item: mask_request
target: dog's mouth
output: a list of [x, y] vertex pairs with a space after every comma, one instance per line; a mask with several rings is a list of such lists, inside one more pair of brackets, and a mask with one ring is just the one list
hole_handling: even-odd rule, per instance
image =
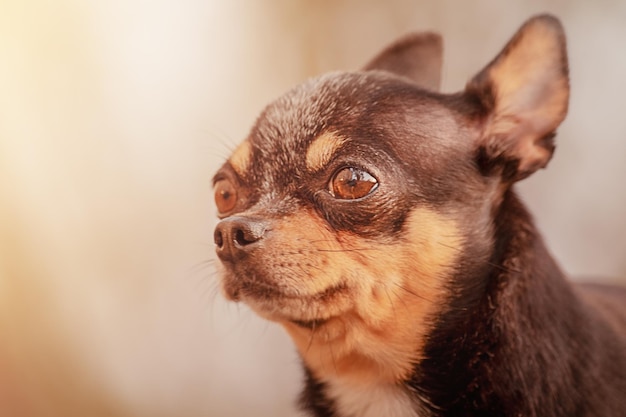
[[347, 284], [341, 283], [331, 286], [321, 291], [311, 294], [291, 288], [285, 288], [260, 280], [252, 280], [230, 277], [225, 284], [225, 289], [230, 299], [237, 301], [242, 301], [247, 304], [261, 315], [271, 320], [288, 321], [302, 328], [313, 330], [317, 329], [327, 323], [332, 318], [341, 314], [346, 308], [346, 301], [349, 297], [350, 290]]
[[320, 327], [330, 320], [330, 318], [325, 319], [303, 320], [291, 320], [291, 322], [299, 326], [300, 327], [305, 328], [310, 330], [314, 330]]

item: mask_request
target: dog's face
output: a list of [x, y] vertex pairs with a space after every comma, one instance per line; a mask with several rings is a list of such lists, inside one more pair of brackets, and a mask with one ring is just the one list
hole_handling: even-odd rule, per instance
[[499, 56], [469, 84], [465, 92], [446, 96], [433, 91], [438, 86], [441, 60], [441, 39], [431, 34], [407, 37], [384, 51], [361, 72], [328, 74], [297, 87], [267, 107], [247, 137], [214, 177], [215, 198], [221, 220], [215, 231], [216, 251], [222, 262], [222, 281], [225, 294], [231, 300], [244, 301], [265, 318], [281, 323], [293, 338], [310, 369], [320, 377], [331, 374], [360, 379], [399, 380], [410, 372], [430, 329], [453, 295], [462, 271], [482, 267], [492, 252], [492, 215], [505, 188], [547, 163], [552, 153], [552, 132], [564, 117], [567, 105], [567, 75], [563, 37], [557, 22], [544, 18], [527, 23]]
[[245, 301], [262, 316], [283, 323], [294, 333], [302, 335], [302, 343], [312, 343], [309, 333], [313, 331], [327, 343], [339, 338], [343, 347], [333, 350], [339, 356], [354, 345], [370, 343], [357, 328], [375, 329], [384, 338], [403, 333], [402, 317], [427, 317], [434, 312], [434, 306], [445, 293], [443, 287], [455, 264], [464, 234], [457, 224], [459, 206], [468, 190], [457, 187], [460, 180], [482, 189], [482, 182], [471, 163], [470, 146], [457, 143], [455, 138], [468, 136], [471, 129], [460, 116], [406, 80], [376, 72], [364, 72], [353, 74], [335, 74], [317, 79], [297, 88], [267, 108], [250, 135], [216, 177], [216, 196], [223, 220], [216, 229], [217, 252], [224, 264], [223, 285], [228, 298]]

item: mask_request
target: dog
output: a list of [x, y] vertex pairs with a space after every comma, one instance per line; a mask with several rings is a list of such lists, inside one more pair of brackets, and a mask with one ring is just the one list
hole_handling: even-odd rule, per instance
[[541, 15], [528, 19], [493, 61], [469, 81], [462, 93], [439, 94], [442, 53], [441, 36], [433, 33], [410, 34], [390, 45], [359, 71], [330, 73], [303, 83], [269, 105], [212, 180], [220, 220], [214, 234], [223, 292], [229, 300], [246, 302], [258, 315], [282, 325], [295, 343], [303, 363], [306, 384], [299, 401], [302, 408], [317, 417], [508, 416], [626, 416], [626, 289], [570, 283], [553, 260], [528, 212], [514, 191], [514, 184], [547, 165], [555, 148], [555, 131], [566, 116], [569, 98], [568, 62], [563, 28], [555, 16]]

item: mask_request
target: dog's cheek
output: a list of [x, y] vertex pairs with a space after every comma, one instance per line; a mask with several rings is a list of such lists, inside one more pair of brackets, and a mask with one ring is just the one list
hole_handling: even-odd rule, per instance
[[406, 221], [403, 241], [372, 250], [359, 252], [357, 261], [360, 265], [355, 271], [351, 284], [355, 289], [355, 312], [359, 319], [350, 326], [351, 330], [346, 335], [343, 346], [337, 347], [336, 351], [348, 352], [353, 351], [360, 352], [357, 357], [377, 358], [378, 365], [370, 372], [358, 370], [345, 370], [362, 376], [358, 378], [374, 377], [384, 368], [391, 378], [402, 378], [411, 370], [414, 363], [422, 359], [423, 346], [437, 316], [444, 309], [449, 298], [448, 288], [463, 242], [456, 222], [432, 210], [426, 209], [415, 209]]
[[[328, 267], [308, 278], [324, 280], [326, 274], [342, 278], [349, 290], [332, 304], [316, 303], [315, 308], [327, 317], [332, 317], [322, 328], [312, 331], [288, 322], [282, 323], [293, 338], [310, 369], [319, 377], [342, 375], [364, 384], [385, 380], [395, 383], [409, 376], [415, 363], [423, 358], [422, 350], [434, 319], [445, 306], [448, 298], [447, 289], [462, 242], [456, 222], [432, 210], [422, 208], [412, 210], [405, 223], [402, 238], [394, 242], [383, 239], [385, 243], [346, 232], [333, 233], [337, 246], [328, 252]], [[343, 304], [336, 310], [334, 303]]]
[[375, 321], [377, 317], [386, 317], [398, 298], [412, 297], [414, 304], [433, 300], [445, 291], [447, 281], [453, 274], [456, 260], [462, 252], [463, 239], [456, 221], [443, 215], [432, 209], [416, 208], [409, 213], [401, 233], [402, 238], [393, 243], [376, 245], [363, 239], [354, 238], [358, 243], [347, 244], [347, 239], [343, 239], [348, 254], [353, 253], [349, 247], [370, 248], [356, 252], [351, 256], [365, 273], [359, 273], [354, 284], [367, 289], [361, 296], [363, 300], [361, 304], [371, 304], [381, 308], [372, 309], [368, 315]]

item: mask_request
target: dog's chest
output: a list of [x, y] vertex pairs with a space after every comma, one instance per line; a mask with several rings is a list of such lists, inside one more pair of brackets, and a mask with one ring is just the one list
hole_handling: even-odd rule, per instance
[[342, 381], [333, 380], [327, 382], [327, 395], [335, 401], [338, 416], [343, 417], [419, 417], [415, 402], [412, 401], [408, 391], [403, 387], [395, 385], [385, 385], [363, 386], [349, 384]]

